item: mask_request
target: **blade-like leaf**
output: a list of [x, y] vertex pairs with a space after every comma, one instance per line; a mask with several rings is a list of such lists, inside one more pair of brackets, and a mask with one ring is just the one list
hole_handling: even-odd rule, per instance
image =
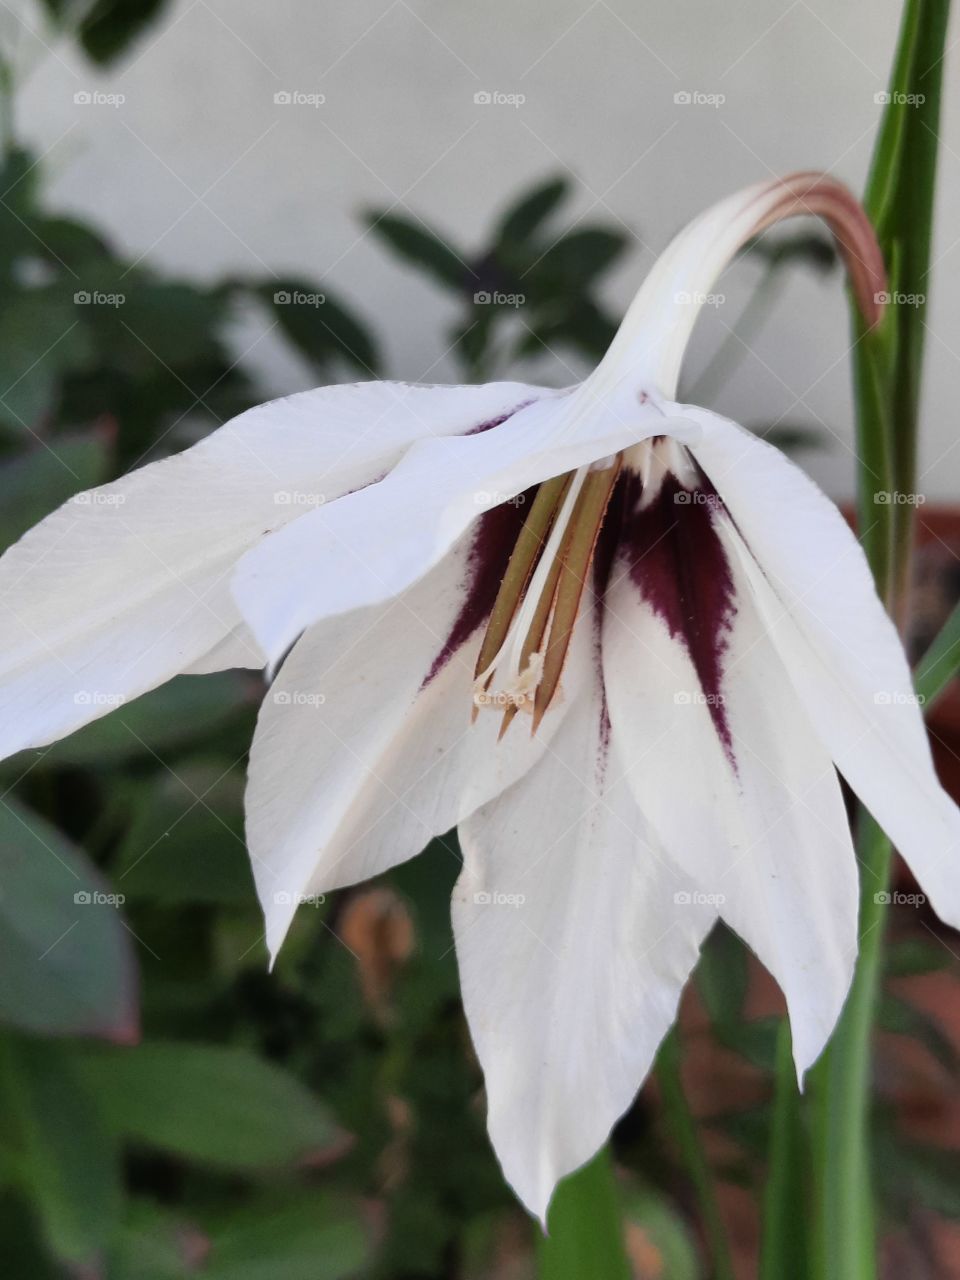
[[586, 1276], [602, 1276], [606, 1280], [629, 1280], [630, 1270], [625, 1251], [620, 1200], [608, 1151], [604, 1148], [586, 1165], [559, 1184], [550, 1207], [546, 1234], [537, 1235], [540, 1280], [581, 1280]]
[[524, 195], [507, 210], [495, 234], [495, 242], [510, 253], [516, 246], [526, 244], [561, 203], [569, 191], [569, 181], [563, 177], [556, 177], [548, 180]]
[[761, 1280], [805, 1280], [808, 1275], [808, 1250], [809, 1242], [806, 1169], [807, 1155], [800, 1096], [796, 1080], [789, 1023], [785, 1020], [780, 1023], [776, 1053], [776, 1092], [772, 1120], [768, 1173], [763, 1198], [763, 1231], [760, 1273]]
[[960, 603], [954, 609], [936, 637], [917, 665], [915, 672], [915, 689], [926, 710], [928, 710], [960, 670]]
[[118, 1222], [121, 1205], [120, 1160], [117, 1142], [103, 1123], [94, 1096], [76, 1072], [67, 1046], [8, 1037], [0, 1045], [0, 1104], [6, 1113], [3, 1136], [17, 1148], [17, 1178], [34, 1205], [51, 1248], [56, 1254], [71, 1261], [90, 1264], [107, 1244]]
[[400, 256], [410, 263], [423, 268], [439, 283], [460, 293], [472, 290], [473, 273], [462, 255], [438, 234], [419, 223], [395, 214], [373, 212], [366, 217], [371, 230], [382, 239]]
[[283, 332], [299, 351], [318, 366], [325, 369], [335, 359], [341, 360], [368, 377], [375, 377], [378, 357], [373, 338], [360, 321], [330, 295], [311, 283], [300, 280], [284, 279], [260, 285], [255, 292], [270, 307]]

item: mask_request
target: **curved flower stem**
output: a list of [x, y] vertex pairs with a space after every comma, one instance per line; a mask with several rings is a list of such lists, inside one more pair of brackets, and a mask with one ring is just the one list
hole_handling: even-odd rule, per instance
[[680, 1070], [681, 1054], [678, 1034], [675, 1027], [669, 1032], [660, 1049], [656, 1072], [670, 1129], [683, 1157], [685, 1170], [691, 1179], [697, 1196], [711, 1260], [710, 1273], [714, 1280], [733, 1280], [734, 1276], [726, 1230], [715, 1194], [713, 1176], [700, 1139], [697, 1125], [684, 1092]]
[[546, 1234], [539, 1234], [537, 1249], [539, 1280], [581, 1280], [586, 1276], [602, 1277], [606, 1280], [630, 1280], [631, 1272], [625, 1249], [623, 1225], [619, 1198], [608, 1148], [604, 1147], [592, 1160], [560, 1184], [551, 1203]]

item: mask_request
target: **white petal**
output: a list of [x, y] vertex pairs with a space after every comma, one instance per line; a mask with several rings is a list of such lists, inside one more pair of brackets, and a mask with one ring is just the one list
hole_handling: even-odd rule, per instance
[[56, 739], [106, 711], [120, 698], [132, 698], [186, 669], [210, 669], [215, 661], [261, 666], [264, 657], [242, 623], [228, 587], [228, 575], [238, 558], [265, 534], [316, 504], [379, 478], [417, 437], [473, 429], [502, 415], [535, 393], [519, 384], [494, 384], [481, 388], [431, 388], [375, 383], [319, 389], [251, 409], [181, 455], [145, 467], [65, 504], [11, 548], [0, 563], [0, 756]]
[[[275, 957], [300, 900], [371, 877], [408, 858], [521, 776], [542, 753], [563, 716], [564, 703], [548, 712], [534, 739], [522, 715], [498, 744], [501, 715], [486, 709], [471, 723], [474, 671], [484, 628], [439, 663], [464, 598], [464, 582], [470, 571], [469, 538], [413, 589], [396, 600], [325, 621], [309, 629], [295, 645], [263, 702], [250, 758], [247, 797], [247, 839], [266, 922], [268, 946]], [[584, 628], [577, 626], [564, 674], [563, 693], [570, 697], [589, 662], [591, 645]]]
[[621, 772], [614, 743], [610, 743], [599, 690], [594, 683], [568, 711], [546, 755], [520, 782], [465, 821], [460, 831], [465, 863], [454, 894], [453, 918], [465, 1011], [486, 1081], [489, 1132], [506, 1177], [527, 1207], [543, 1220], [556, 1181], [591, 1158], [632, 1101], [675, 1014], [681, 990], [697, 959], [700, 943], [716, 917], [711, 908], [674, 901], [691, 887], [646, 843], [645, 826], [627, 787], [615, 781]]
[[690, 422], [668, 418], [647, 398], [609, 405], [577, 390], [572, 393], [546, 394], [491, 431], [455, 438], [420, 441], [384, 481], [308, 514], [262, 542], [242, 560], [234, 577], [234, 591], [246, 619], [271, 659], [281, 656], [300, 632], [320, 618], [381, 602], [397, 595], [436, 564], [483, 508], [509, 499], [541, 480], [598, 460], [653, 434], [670, 434], [690, 440], [700, 433]]
[[942, 919], [960, 928], [960, 811], [936, 778], [923, 719], [899, 637], [875, 592], [867, 563], [856, 539], [836, 508], [799, 469], [775, 450], [728, 421], [701, 410], [684, 409], [704, 424], [704, 435], [694, 452], [728, 507], [752, 555], [742, 560], [759, 608], [810, 719], [844, 777], [907, 860]]
[[[720, 691], [705, 691], [685, 644], [673, 635], [619, 560], [604, 604], [603, 657], [612, 726], [629, 763], [628, 778], [636, 800], [666, 849], [775, 976], [786, 996], [791, 1018], [795, 1059], [800, 1076], [821, 1052], [844, 1003], [856, 959], [858, 890], [855, 857], [839, 783], [829, 755], [818, 739], [753, 606], [729, 546], [734, 536], [717, 520], [733, 571], [729, 584], [735, 611], [722, 636]], [[694, 592], [683, 603], [693, 617], [699, 610]]]

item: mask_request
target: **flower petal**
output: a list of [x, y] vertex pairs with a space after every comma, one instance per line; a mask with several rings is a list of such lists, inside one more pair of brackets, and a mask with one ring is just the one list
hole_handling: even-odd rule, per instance
[[704, 435], [693, 451], [730, 511], [750, 554], [742, 557], [742, 565], [768, 629], [811, 722], [845, 778], [910, 865], [943, 920], [960, 928], [960, 811], [936, 778], [927, 736], [900, 639], [876, 593], [862, 549], [837, 509], [799, 469], [775, 450], [718, 415], [685, 407], [682, 411], [703, 423]]
[[[733, 610], [726, 615], [716, 668], [698, 658], [700, 646], [671, 624], [671, 617], [685, 615], [705, 627], [715, 609], [698, 597], [695, 571], [676, 575], [677, 606], [672, 612], [638, 585], [644, 571], [661, 584], [658, 562], [670, 537], [638, 549], [639, 562], [615, 561], [605, 599], [603, 657], [612, 726], [628, 764], [628, 779], [636, 801], [665, 848], [777, 978], [789, 1005], [798, 1074], [816, 1059], [830, 1034], [846, 997], [856, 956], [858, 891], [855, 858], [839, 783], [829, 755], [816, 736], [757, 613], [730, 544], [736, 536], [720, 516], [678, 504], [674, 521], [707, 520], [732, 586]], [[710, 579], [721, 575], [714, 554]]]
[[65, 735], [125, 699], [136, 696], [197, 663], [209, 671], [215, 662], [263, 665], [263, 654], [244, 628], [228, 587], [228, 575], [238, 558], [263, 536], [315, 504], [376, 480], [420, 436], [475, 429], [496, 420], [535, 393], [518, 383], [446, 389], [374, 383], [314, 390], [250, 410], [182, 454], [145, 467], [99, 489], [77, 496], [33, 529], [0, 559], [0, 756]]
[[[475, 571], [469, 535], [421, 582], [396, 600], [321, 622], [306, 631], [283, 664], [263, 704], [251, 752], [247, 796], [247, 839], [266, 922], [268, 947], [275, 958], [299, 901], [373, 876], [409, 858], [520, 777], [541, 756], [564, 713], [563, 701], [550, 711], [534, 737], [524, 716], [497, 742], [502, 715], [483, 709], [472, 724], [474, 670], [482, 635], [480, 609], [466, 603], [465, 589]], [[578, 628], [564, 674], [564, 695], [569, 697], [589, 663], [591, 643], [583, 628]], [[493, 577], [494, 595], [502, 565]]]
[[464, 868], [454, 893], [453, 918], [464, 1005], [486, 1081], [489, 1132], [507, 1179], [528, 1208], [543, 1220], [556, 1182], [590, 1158], [631, 1103], [676, 1012], [680, 992], [697, 959], [701, 941], [715, 920], [714, 910], [690, 902], [690, 884], [647, 844], [643, 820], [621, 776], [615, 741], [610, 742], [598, 680], [594, 679], [570, 708], [547, 753], [522, 780], [460, 825]]
[[699, 432], [690, 422], [669, 418], [647, 397], [639, 396], [611, 405], [580, 388], [570, 393], [545, 393], [492, 430], [463, 437], [420, 441], [382, 482], [309, 513], [261, 543], [242, 559], [234, 576], [234, 591], [244, 616], [271, 660], [280, 657], [305, 628], [323, 617], [378, 603], [397, 595], [437, 563], [484, 506], [505, 502], [536, 483], [605, 457], [652, 434], [669, 434], [692, 440]]

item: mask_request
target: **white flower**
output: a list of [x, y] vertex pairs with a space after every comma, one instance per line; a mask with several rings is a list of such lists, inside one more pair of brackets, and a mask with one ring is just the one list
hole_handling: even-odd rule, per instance
[[[0, 747], [6, 753], [51, 742], [110, 708], [79, 693], [99, 688], [127, 700], [182, 672], [280, 664], [256, 731], [249, 764], [248, 841], [274, 955], [300, 902], [377, 874], [415, 854], [433, 837], [458, 824], [465, 862], [452, 907], [464, 1003], [487, 1083], [490, 1133], [507, 1177], [527, 1206], [542, 1218], [557, 1179], [593, 1155], [642, 1082], [706, 934], [720, 915], [748, 942], [783, 987], [801, 1075], [820, 1052], [845, 1001], [857, 949], [857, 871], [837, 769], [907, 857], [941, 917], [960, 925], [960, 820], [937, 781], [904, 655], [856, 541], [834, 506], [781, 454], [715, 413], [670, 400], [696, 312], [724, 266], [746, 239], [781, 216], [810, 210], [831, 221], [865, 311], [885, 285], [879, 255], [856, 203], [829, 178], [807, 174], [753, 188], [718, 204], [684, 230], [652, 269], [601, 366], [580, 386], [560, 392], [511, 383], [472, 387], [424, 387], [385, 383], [325, 388], [252, 409], [185, 453], [107, 485], [102, 501], [66, 504], [0, 560], [2, 635]], [[288, 493], [323, 494], [323, 503], [277, 502]]]

